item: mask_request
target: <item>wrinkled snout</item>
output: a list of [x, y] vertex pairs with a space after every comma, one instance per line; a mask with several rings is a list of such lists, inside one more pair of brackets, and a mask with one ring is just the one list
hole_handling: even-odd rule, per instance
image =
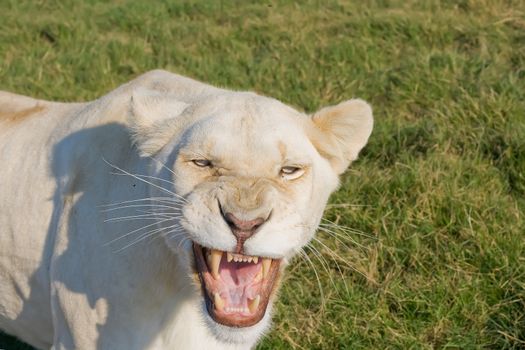
[[236, 185], [229, 184], [229, 187], [234, 187], [234, 191], [224, 191], [222, 198], [219, 198], [219, 204], [222, 216], [224, 220], [230, 228], [237, 241], [236, 252], [242, 255], [244, 242], [258, 232], [265, 222], [269, 220], [272, 209], [270, 197], [271, 189], [265, 182], [256, 180], [237, 182]]

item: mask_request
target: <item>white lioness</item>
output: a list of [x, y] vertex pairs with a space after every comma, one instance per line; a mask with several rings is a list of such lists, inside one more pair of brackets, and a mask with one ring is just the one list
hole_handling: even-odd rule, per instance
[[350, 100], [308, 116], [272, 99], [252, 93], [223, 90], [164, 71], [151, 71], [90, 103], [50, 103], [0, 91], [0, 329], [42, 349], [251, 349], [269, 326], [271, 307], [281, 273], [290, 258], [313, 237], [330, 193], [336, 189], [339, 175], [354, 161], [371, 133], [373, 122], [370, 106], [360, 100]]

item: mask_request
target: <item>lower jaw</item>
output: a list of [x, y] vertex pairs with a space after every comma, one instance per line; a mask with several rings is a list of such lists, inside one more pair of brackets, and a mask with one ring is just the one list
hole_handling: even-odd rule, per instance
[[206, 294], [205, 298], [206, 306], [208, 313], [213, 320], [218, 323], [225, 326], [237, 328], [241, 328], [253, 326], [260, 322], [264, 316], [266, 311], [266, 306], [258, 310], [253, 314], [249, 316], [240, 316], [223, 314], [215, 309], [213, 304], [208, 296]]
[[226, 312], [217, 308], [213, 301], [213, 295], [212, 291], [208, 289], [207, 282], [212, 278], [210, 273], [206, 270], [207, 266], [203, 253], [203, 248], [196, 243], [193, 243], [193, 247], [195, 262], [197, 267], [196, 270], [198, 274], [207, 310], [211, 318], [216, 322], [225, 326], [239, 328], [254, 326], [262, 320], [272, 297], [278, 286], [280, 275], [280, 260], [273, 260], [267, 276], [263, 282], [261, 289], [261, 300], [256, 310], [248, 315], [246, 314]]

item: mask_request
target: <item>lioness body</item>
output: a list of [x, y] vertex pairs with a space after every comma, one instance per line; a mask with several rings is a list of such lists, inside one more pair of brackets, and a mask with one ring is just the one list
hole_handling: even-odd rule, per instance
[[[146, 129], [148, 124], [129, 120], [130, 102], [135, 91], [146, 88], [148, 94], [167, 94], [176, 101], [167, 108], [176, 114], [196, 101], [214, 99], [222, 102], [225, 91], [166, 72], [156, 71], [146, 74], [91, 103], [67, 104], [40, 101], [8, 93], [0, 93], [0, 181], [0, 328], [39, 348], [74, 349], [245, 349], [253, 346], [261, 333], [268, 327], [269, 311], [262, 321], [252, 326], [238, 329], [210, 324], [200, 295], [191, 276], [192, 263], [185, 263], [163, 239], [148, 239], [126, 247], [133, 240], [119, 239], [143, 227], [143, 223], [124, 221], [110, 224], [103, 222], [113, 217], [111, 211], [105, 211], [103, 205], [145, 198], [152, 195], [150, 185], [138, 177], [110, 175], [114, 169], [107, 164], [115, 164], [131, 174], [152, 174], [152, 159], [140, 156], [131, 143], [134, 139], [143, 153], [157, 146], [147, 135], [137, 134], [137, 129]], [[329, 184], [317, 204], [311, 203], [320, 214], [328, 196], [337, 184], [336, 173], [324, 176]], [[260, 234], [245, 245], [249, 253], [255, 255], [271, 255], [273, 250], [258, 242]], [[210, 244], [229, 251], [230, 239], [227, 235], [221, 240], [213, 238]], [[274, 255], [288, 258], [294, 248], [307, 242], [310, 237], [302, 236], [288, 251]], [[254, 99], [252, 95], [228, 92], [233, 102]], [[289, 243], [267, 236], [274, 246], [284, 246]], [[168, 141], [163, 129], [158, 129], [154, 137]], [[207, 239], [197, 236], [204, 231], [199, 228], [195, 240], [204, 245]], [[315, 227], [318, 214], [309, 226]], [[186, 247], [184, 239], [177, 245]]]
[[[131, 90], [137, 85], [143, 87], [156, 82], [158, 75], [150, 74], [114, 92], [105, 99], [85, 104], [64, 104], [39, 101], [7, 93], [1, 95], [0, 139], [2, 192], [0, 199], [0, 289], [0, 328], [39, 348], [88, 349], [151, 349], [199, 348], [209, 336], [193, 308], [199, 308], [192, 286], [181, 286], [177, 274], [184, 275], [178, 270], [174, 256], [161, 241], [149, 243], [147, 255], [136, 249], [129, 249], [121, 254], [115, 253], [115, 247], [103, 245], [117, 234], [129, 232], [129, 226], [107, 225], [100, 219], [101, 205], [131, 198], [144, 198], [148, 193], [144, 184], [131, 178], [116, 178], [109, 175], [111, 168], [105, 165], [103, 156], [112, 162], [134, 166], [126, 170], [147, 174], [146, 165], [133, 153], [129, 134], [124, 126]], [[189, 80], [162, 81], [172, 89], [184, 92]], [[107, 270], [118, 271], [118, 275], [100, 273]], [[147, 259], [149, 264], [135, 263]], [[175, 315], [184, 315], [178, 320]]]

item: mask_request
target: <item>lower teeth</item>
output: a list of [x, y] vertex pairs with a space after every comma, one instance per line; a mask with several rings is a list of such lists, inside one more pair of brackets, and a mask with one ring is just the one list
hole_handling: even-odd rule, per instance
[[219, 293], [214, 293], [214, 304], [217, 310], [222, 311], [224, 307], [224, 300], [220, 297]]
[[238, 308], [228, 307], [224, 310], [227, 312], [235, 312], [244, 313], [248, 313], [248, 308]]
[[249, 300], [248, 306], [251, 313], [254, 313], [257, 309], [259, 305], [260, 301], [260, 295], [257, 295], [253, 300]]

